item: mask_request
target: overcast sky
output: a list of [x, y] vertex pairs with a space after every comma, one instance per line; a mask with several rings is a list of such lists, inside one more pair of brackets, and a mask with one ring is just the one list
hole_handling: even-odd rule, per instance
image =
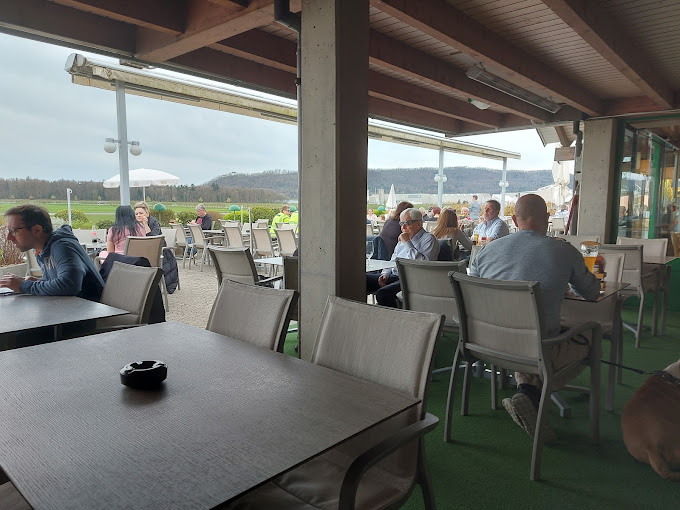
[[[40, 178], [54, 180], [61, 178], [102, 181], [118, 173], [118, 154], [107, 154], [103, 149], [104, 138], [117, 136], [115, 96], [113, 92], [72, 84], [70, 75], [64, 69], [66, 58], [75, 51], [0, 33], [0, 178]], [[296, 127], [291, 125], [135, 96], [127, 95], [128, 140], [139, 140], [144, 153], [137, 157], [129, 156], [130, 169], [150, 167], [180, 176], [182, 184], [201, 184], [215, 176], [232, 172], [256, 172], [275, 169], [297, 170]], [[554, 150], [551, 146], [544, 148], [535, 130], [460, 138], [464, 141], [522, 153], [522, 160], [508, 160], [508, 169], [551, 169]], [[375, 168], [437, 167], [438, 151], [369, 140], [368, 167]], [[445, 166], [482, 166], [501, 169], [501, 161], [445, 154]], [[98, 55], [83, 53], [100, 61], [118, 62]]]

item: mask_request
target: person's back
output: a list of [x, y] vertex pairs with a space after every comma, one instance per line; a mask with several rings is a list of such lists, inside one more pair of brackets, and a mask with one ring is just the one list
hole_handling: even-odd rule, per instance
[[142, 237], [147, 236], [143, 225], [139, 224], [132, 232], [128, 227], [124, 227], [116, 229], [115, 227], [111, 227], [107, 235], [107, 241], [113, 243], [114, 247], [114, 252], [122, 255], [124, 254], [128, 236], [138, 236]]
[[472, 221], [476, 221], [480, 219], [479, 218], [481, 214], [481, 203], [475, 199], [470, 203], [469, 210], [469, 214]]

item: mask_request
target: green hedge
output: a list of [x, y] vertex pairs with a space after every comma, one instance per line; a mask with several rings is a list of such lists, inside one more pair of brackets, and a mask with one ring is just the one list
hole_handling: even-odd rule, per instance
[[[90, 220], [85, 213], [81, 211], [76, 209], [71, 209], [72, 227], [75, 228], [91, 228], [92, 224]], [[54, 216], [61, 219], [65, 222], [69, 221], [68, 209], [64, 209], [59, 211], [55, 212]]]
[[251, 208], [252, 213], [254, 220], [261, 219], [266, 219], [271, 222], [276, 214], [280, 211], [280, 207], [274, 207], [256, 206]]
[[177, 214], [178, 221], [183, 224], [185, 224], [196, 219], [196, 213], [192, 211], [182, 211]]
[[114, 222], [114, 220], [108, 219], [103, 219], [105, 220], [100, 220], [97, 224], [97, 228], [100, 229], [109, 229], [113, 226]]
[[[221, 219], [230, 220], [234, 220], [241, 221], [241, 211], [231, 211], [231, 212], [224, 214], [223, 218]], [[248, 223], [249, 219], [249, 212], [245, 209], [243, 212], [243, 221], [244, 223]]]

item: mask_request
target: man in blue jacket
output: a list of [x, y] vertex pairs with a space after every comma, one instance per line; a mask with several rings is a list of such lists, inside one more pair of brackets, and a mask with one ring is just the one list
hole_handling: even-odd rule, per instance
[[73, 233], [70, 226], [66, 225], [54, 230], [47, 210], [37, 205], [22, 205], [9, 209], [5, 214], [7, 225], [7, 239], [15, 244], [21, 251], [36, 250], [36, 258], [42, 271], [42, 280], [31, 277], [23, 278], [8, 274], [0, 278], [0, 287], [10, 288], [12, 291], [27, 294], [53, 296], [76, 296], [95, 301], [99, 300], [104, 286], [104, 282], [92, 261]]

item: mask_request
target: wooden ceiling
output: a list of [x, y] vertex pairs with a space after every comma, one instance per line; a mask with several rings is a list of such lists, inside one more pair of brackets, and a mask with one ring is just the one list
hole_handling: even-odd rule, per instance
[[[680, 147], [680, 28], [680, 1], [667, 0], [370, 0], [369, 109], [370, 116], [457, 136], [564, 124], [591, 117], [636, 116], [655, 119], [651, 129]], [[0, 31], [138, 61], [290, 97], [295, 96], [296, 33], [274, 21], [274, 0], [0, 0]], [[466, 70], [477, 66], [536, 95], [562, 105], [555, 114], [466, 77]], [[470, 98], [490, 105], [483, 111], [468, 102]], [[291, 0], [291, 11], [300, 12], [302, 0]]]

